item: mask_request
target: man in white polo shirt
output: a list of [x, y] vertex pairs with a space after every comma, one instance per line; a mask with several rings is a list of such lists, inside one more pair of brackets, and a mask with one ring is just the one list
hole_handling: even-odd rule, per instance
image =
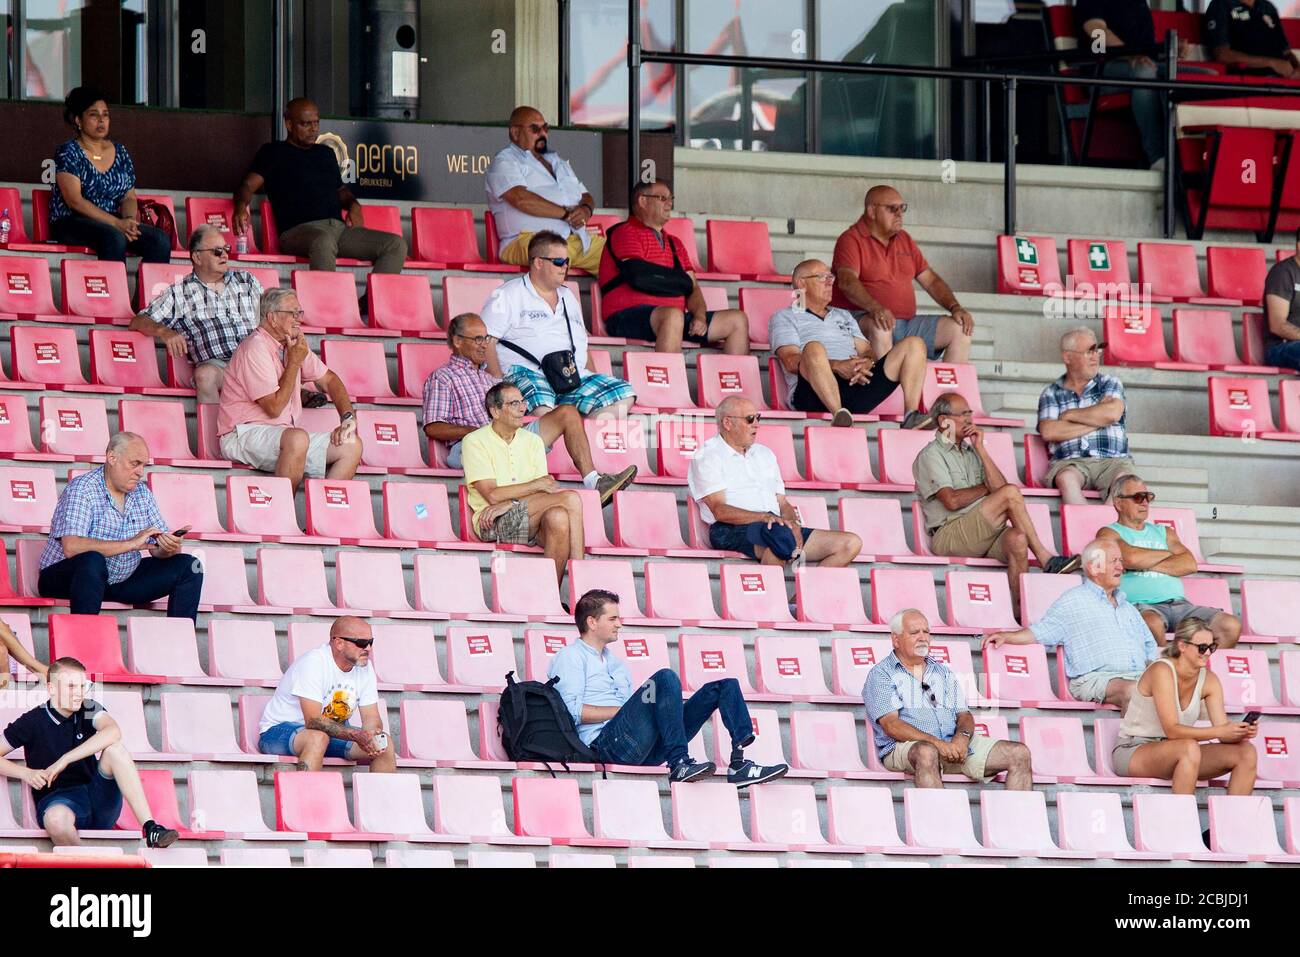
[[760, 415], [751, 401], [737, 395], [724, 399], [715, 410], [719, 434], [703, 443], [692, 459], [688, 472], [689, 494], [700, 506], [702, 518], [709, 526], [710, 545], [715, 549], [737, 551], [764, 564], [799, 566], [807, 562], [828, 566], [847, 566], [861, 553], [862, 541], [856, 533], [803, 528], [793, 506], [788, 502], [776, 457], [770, 449], [756, 442]]
[[[533, 236], [529, 244], [530, 273], [501, 285], [490, 295], [481, 312], [489, 336], [496, 341], [488, 346], [485, 365], [490, 374], [510, 382], [520, 390], [531, 414], [541, 416], [562, 404], [575, 406], [582, 415], [614, 416], [627, 412], [636, 396], [629, 382], [596, 372], [592, 366], [581, 306], [566, 282], [569, 259], [563, 238], [546, 230]], [[550, 355], [571, 352], [576, 386], [566, 391], [558, 389], [542, 369]]]
[[919, 411], [926, 366], [924, 343], [917, 336], [900, 339], [884, 357], [876, 357], [851, 312], [830, 305], [835, 282], [834, 274], [824, 262], [815, 259], [802, 262], [793, 270], [794, 304], [774, 314], [770, 322], [771, 348], [782, 366], [790, 409], [811, 413], [834, 412], [834, 426], [850, 427], [855, 414], [869, 414], [901, 386], [904, 396], [905, 428], [928, 428], [934, 419]]
[[520, 106], [510, 115], [508, 135], [512, 143], [496, 154], [486, 173], [485, 182], [488, 204], [497, 224], [500, 261], [516, 265], [528, 265], [532, 254], [528, 250], [531, 238], [540, 231], [556, 232], [566, 243], [567, 253], [577, 266], [594, 274], [598, 269], [605, 241], [603, 236], [589, 235], [586, 225], [594, 210], [594, 199], [567, 161], [548, 148], [549, 126], [540, 112], [531, 106]]

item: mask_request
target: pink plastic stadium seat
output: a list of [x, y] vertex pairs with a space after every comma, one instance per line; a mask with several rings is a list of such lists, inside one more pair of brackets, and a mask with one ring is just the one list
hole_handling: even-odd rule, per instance
[[[465, 208], [443, 208], [417, 207], [412, 210], [411, 225], [413, 253], [416, 259], [426, 263], [428, 268], [445, 268], [481, 272], [518, 273], [518, 267], [485, 261], [479, 248], [472, 211]], [[450, 313], [448, 319], [453, 318], [456, 313]]]
[[316, 614], [336, 617], [339, 611], [329, 597], [327, 590], [323, 554], [317, 549], [264, 548], [257, 549], [257, 577], [259, 604], [272, 606], [292, 608], [295, 614]]
[[625, 622], [666, 626], [678, 624], [676, 619], [651, 620], [646, 618], [641, 611], [633, 578], [632, 562], [624, 560], [570, 560], [568, 581], [569, 593], [569, 607], [574, 607], [583, 594], [595, 589], [610, 591], [620, 597], [620, 615]]
[[925, 615], [933, 632], [946, 633], [953, 632], [945, 624], [939, 612], [931, 572], [923, 569], [888, 569], [876, 567], [871, 570], [872, 620], [877, 625], [886, 625], [897, 612], [913, 607]]
[[363, 466], [395, 474], [420, 475], [436, 474], [427, 469], [421, 449], [426, 445], [423, 434], [419, 429], [416, 413], [409, 411], [360, 409], [357, 413], [357, 430], [364, 444], [362, 460]]
[[1247, 634], [1281, 638], [1300, 641], [1300, 582], [1281, 580], [1259, 580], [1243, 579], [1240, 586], [1243, 630]]
[[136, 313], [131, 304], [125, 265], [117, 262], [93, 260], [76, 260], [68, 258], [60, 264], [62, 300], [65, 308], [70, 315], [106, 322], [128, 323]]
[[[991, 417], [985, 413], [976, 370], [972, 364], [935, 362], [928, 364], [924, 380], [921, 404], [923, 409], [929, 409], [939, 396], [945, 393], [954, 392], [965, 398], [974, 414], [974, 422], [981, 425], [1019, 427], [1024, 425], [1023, 419]], [[1018, 471], [1012, 467], [1007, 474], [1008, 479]]]
[[822, 701], [834, 700], [827, 689], [821, 663], [820, 645], [816, 636], [760, 635], [755, 640], [755, 678], [758, 690], [765, 694], [776, 695], [793, 700]]
[[137, 762], [174, 761], [190, 761], [192, 755], [156, 749], [149, 738], [145, 718], [142, 695], [138, 690], [106, 690], [98, 695], [100, 702], [113, 716], [122, 732], [122, 742]]
[[969, 792], [953, 789], [922, 789], [913, 787], [904, 790], [904, 819], [907, 845], [944, 849], [947, 853], [980, 856], [997, 855], [1016, 856], [1014, 852], [998, 851], [981, 847], [975, 838], [969, 803]]
[[873, 667], [893, 651], [890, 638], [854, 636], [847, 638], [833, 638], [832, 643], [832, 688], [835, 694], [860, 701], [863, 686], [867, 675]]
[[738, 623], [726, 622], [719, 617], [714, 606], [707, 567], [703, 563], [678, 561], [658, 561], [645, 563], [645, 595], [647, 615], [653, 618], [673, 618], [690, 627], [739, 627]]
[[681, 410], [694, 411], [696, 407], [691, 395], [684, 358], [682, 353], [669, 354], [653, 352], [629, 351], [624, 354], [624, 375], [636, 393], [636, 411], [651, 412], [671, 412]]
[[199, 560], [204, 570], [204, 579], [200, 606], [210, 611], [245, 613], [262, 613], [263, 609], [257, 606], [250, 597], [242, 549], [235, 547], [223, 547], [206, 544], [191, 543], [185, 547], [184, 551]]
[[1196, 249], [1188, 244], [1148, 243], [1138, 242], [1137, 247], [1139, 284], [1148, 285], [1154, 295], [1171, 298], [1177, 301], [1205, 305], [1239, 305], [1241, 301], [1232, 299], [1214, 299], [1207, 297], [1200, 280]]
[[1169, 794], [1135, 793], [1133, 797], [1132, 819], [1135, 846], [1140, 850], [1155, 852], [1178, 859], [1189, 859], [1199, 861], [1221, 859], [1218, 855], [1211, 855], [1203, 842], [1196, 797], [1188, 794]]
[[779, 851], [785, 849], [783, 845], [752, 843], [744, 831], [741, 819], [738, 792], [733, 786], [722, 783], [692, 782], [688, 785], [677, 783], [671, 785], [671, 799], [673, 818], [673, 835], [676, 840], [708, 843], [711, 848], [741, 851]]
[[866, 430], [809, 426], [804, 433], [806, 464], [810, 481], [829, 483], [836, 487], [864, 490], [889, 489], [878, 484], [871, 471]]
[[292, 285], [303, 311], [302, 324], [304, 328], [334, 332], [366, 330], [360, 314], [354, 275], [350, 272], [323, 272], [300, 269], [292, 273]]
[[1260, 781], [1276, 782], [1280, 786], [1290, 788], [1300, 786], [1300, 727], [1291, 722], [1265, 721], [1260, 723], [1259, 735], [1252, 741], [1257, 754], [1257, 768]]
[[374, 868], [373, 856], [368, 848], [313, 848], [309, 847], [304, 850], [303, 866], [309, 868], [326, 868], [345, 871], [360, 868]]
[[390, 834], [364, 832], [354, 827], [348, 815], [342, 775], [339, 771], [322, 771], [314, 772], [299, 771], [295, 772], [275, 772], [274, 785], [277, 830], [299, 831], [307, 833], [310, 840], [347, 841], [382, 841], [390, 839]]
[[430, 374], [447, 363], [451, 354], [449, 345], [441, 343], [409, 342], [399, 342], [397, 348], [399, 394], [405, 398], [421, 400], [426, 382]]
[[1100, 777], [1093, 772], [1088, 760], [1082, 721], [1075, 717], [1054, 717], [1027, 715], [1020, 719], [1020, 740], [1028, 746], [1034, 758], [1034, 777], [1054, 778], [1059, 783], [1124, 785], [1127, 780], [1120, 778]]
[[764, 628], [804, 628], [816, 630], [818, 626], [795, 622], [791, 616], [784, 578], [784, 569], [780, 566], [753, 564], [744, 565], [727, 563], [720, 567], [721, 612], [723, 618], [735, 621], [754, 621]]
[[864, 607], [862, 585], [855, 568], [803, 567], [795, 571], [795, 585], [798, 620], [830, 626], [837, 630], [847, 630], [853, 626], [866, 626], [869, 621]]
[[592, 837], [584, 821], [581, 797], [576, 778], [514, 777], [512, 783], [514, 816], [513, 829], [519, 835], [548, 838], [555, 844], [596, 847], [626, 847], [630, 843], [624, 840]]
[[224, 459], [197, 459], [190, 446], [184, 405], [177, 401], [132, 399], [119, 401], [119, 425], [122, 430], [134, 432], [144, 438], [154, 463], [176, 467], [218, 469], [229, 468], [229, 463]]
[[628, 489], [616, 493], [613, 504], [614, 540], [617, 545], [647, 550], [650, 554], [685, 557], [691, 554], [681, 534], [676, 495], [667, 491], [645, 491]]
[[766, 282], [789, 283], [790, 276], [778, 273], [774, 264], [767, 224], [760, 222], [717, 220], [706, 221], [706, 234], [709, 270], [713, 272], [736, 273], [746, 280]]
[[188, 693], [164, 692], [161, 696], [163, 750], [193, 754], [196, 760], [245, 763], [261, 759], [269, 763], [275, 760], [272, 756], [256, 756], [243, 753], [236, 740], [230, 699], [226, 693]]
[[671, 839], [664, 828], [661, 812], [658, 785], [653, 781], [611, 778], [592, 780], [593, 830], [597, 838], [621, 842], [629, 846], [671, 849], [706, 849], [708, 845], [702, 842], [684, 842]]
[[633, 686], [637, 688], [655, 673], [670, 667], [666, 636], [662, 634], [641, 632], [635, 633], [624, 631], [617, 642], [609, 646], [610, 651], [621, 656], [628, 668]]
[[913, 563], [944, 564], [946, 560], [938, 557], [915, 555], [905, 539], [901, 507], [897, 499], [881, 497], [848, 496], [838, 499], [838, 518], [840, 530], [857, 533], [863, 542], [862, 552], [856, 560], [860, 562], [887, 561], [894, 563]]
[[344, 545], [361, 545], [369, 547], [411, 547], [412, 543], [383, 539], [376, 528], [371, 502], [370, 488], [367, 482], [355, 480], [308, 479], [304, 482], [307, 534], [340, 540]]
[[[752, 708], [750, 714], [755, 741], [745, 748], [745, 753], [749, 759], [763, 765], [788, 764], [781, 738], [780, 725], [776, 709]], [[731, 751], [731, 735], [724, 725], [719, 714], [715, 713], [711, 720], [712, 726], [711, 745], [714, 756], [726, 757]], [[792, 778], [823, 778], [827, 776], [824, 772], [794, 769], [787, 775]]]
[[1082, 702], [1060, 699], [1053, 690], [1044, 646], [1037, 644], [1024, 645], [1004, 645], [998, 648], [986, 646], [982, 653], [989, 696], [1004, 701], [1020, 701], [1020, 707], [1093, 710], [1093, 702]]
[[[1279, 844], [1271, 798], [1266, 795], [1224, 795], [1212, 794], [1208, 800], [1211, 849], [1222, 854], [1247, 855], [1251, 860], [1283, 860], [1282, 848]], [[1290, 862], [1300, 861], [1300, 856], [1289, 855]]]
[[265, 541], [307, 544], [323, 541], [317, 537], [304, 534], [297, 520], [292, 485], [287, 478], [266, 474], [246, 475], [231, 475], [227, 477], [226, 494], [228, 520], [233, 531], [248, 535], [254, 535]]
[[782, 783], [754, 788], [750, 794], [750, 830], [756, 840], [773, 845], [784, 845], [793, 850], [835, 850], [828, 845], [820, 827], [816, 795], [812, 785]]
[[0, 529], [10, 532], [48, 532], [50, 520], [57, 502], [54, 473], [48, 469], [0, 467]]
[[507, 672], [518, 671], [513, 639], [509, 630], [497, 627], [454, 626], [447, 629], [447, 676], [450, 683], [494, 690], [503, 689]]
[[357, 827], [364, 832], [393, 834], [399, 840], [413, 843], [438, 841], [425, 818], [419, 775], [414, 774], [397, 773], [393, 774], [355, 774], [352, 783], [352, 796], [354, 816]]
[[1113, 792], [1060, 790], [1056, 797], [1058, 829], [1061, 849], [1087, 852], [1101, 858], [1113, 858], [1123, 860], [1158, 860], [1164, 855], [1134, 851], [1128, 840], [1120, 795]]
[[384, 344], [377, 341], [365, 341], [346, 339], [324, 339], [321, 344], [320, 356], [323, 362], [343, 380], [353, 401], [370, 403], [401, 404], [393, 392], [388, 377], [388, 368]]
[[373, 616], [393, 618], [417, 617], [410, 605], [405, 589], [401, 555], [394, 551], [366, 550], [340, 550], [336, 555], [335, 575], [337, 602], [340, 608], [366, 608]]
[[1032, 573], [1026, 573], [1021, 575], [1021, 598], [1020, 621], [1026, 628], [1040, 620], [1054, 601], [1066, 592], [1082, 583], [1081, 576], [1077, 574], [1063, 575], [1047, 575]]
[[483, 597], [478, 557], [465, 554], [441, 554], [419, 553], [414, 560], [416, 607], [421, 611], [443, 617], [477, 620], [491, 620], [503, 618], [489, 612]]
[[1238, 646], [1232, 649], [1222, 650], [1211, 659], [1210, 666], [1212, 671], [1218, 675], [1223, 689], [1224, 707], [1231, 711], [1238, 709], [1259, 709], [1269, 713], [1276, 713], [1283, 710], [1279, 704], [1273, 688], [1267, 652], [1262, 650], [1247, 650]]
[[493, 612], [525, 616], [531, 620], [554, 618], [566, 621], [572, 619], [561, 606], [554, 563], [543, 557], [498, 552], [493, 557], [491, 573], [493, 596]]
[[[852, 713], [846, 710], [791, 710], [790, 715], [790, 763], [792, 768], [827, 772], [831, 777], [860, 778], [871, 778], [893, 775], [880, 775], [869, 772], [861, 757], [861, 738]], [[865, 744], [869, 748], [874, 748], [869, 733]]]
[[771, 412], [762, 392], [762, 381], [756, 355], [732, 356], [703, 352], [698, 356], [697, 395], [698, 404], [704, 408], [716, 408], [724, 399], [739, 395], [750, 400], [760, 412]]
[[980, 795], [980, 814], [983, 843], [986, 848], [1012, 851], [1022, 855], [1043, 858], [1094, 858], [1092, 854], [1079, 851], [1062, 851], [1051, 837], [1045, 797], [1041, 791], [1006, 791], [981, 790]]
[[748, 316], [751, 346], [764, 349], [770, 345], [770, 320], [774, 314], [792, 305], [793, 290], [770, 287], [741, 287], [739, 294], [739, 307]]
[[1231, 312], [1223, 309], [1173, 309], [1173, 354], [1175, 361], [1182, 363], [1198, 363], [1220, 371], [1235, 373], [1265, 372], [1268, 367], [1243, 365], [1234, 338], [1234, 325]]
[[[191, 827], [192, 817], [188, 820], [182, 815], [171, 769], [144, 769], [139, 772], [142, 786], [154, 820], [165, 827], [176, 829], [184, 840], [222, 839], [220, 832], [206, 832], [200, 827]], [[121, 830], [138, 833], [142, 825], [128, 805], [124, 803], [116, 827]]]
[[407, 698], [402, 700], [400, 708], [401, 732], [400, 737], [402, 765], [415, 767], [507, 768], [512, 765], [491, 761], [479, 761], [470, 743], [467, 715], [463, 702], [455, 701]]
[[433, 629], [429, 623], [417, 624], [390, 624], [373, 626], [377, 643], [372, 654], [377, 679], [382, 690], [438, 691], [446, 687], [439, 670]]
[[1263, 249], [1258, 247], [1245, 248], [1208, 246], [1206, 250], [1207, 279], [1209, 296], [1237, 301], [1250, 305], [1258, 305], [1262, 299], [1267, 266]]
[[400, 331], [404, 335], [414, 335], [437, 332], [438, 328], [432, 298], [432, 293], [428, 277], [423, 275], [388, 275], [372, 273], [367, 277], [367, 286], [370, 324], [372, 328]]
[[[447, 324], [458, 315], [469, 312], [480, 314], [489, 296], [503, 281], [503, 277], [457, 276], [444, 276], [443, 281], [443, 305], [442, 316]], [[514, 273], [518, 271], [515, 267], [509, 267], [508, 271]]]
[[1174, 369], [1188, 371], [1205, 371], [1208, 367], [1202, 364], [1173, 362], [1167, 351], [1162, 317], [1159, 309], [1135, 304], [1107, 305], [1103, 317], [1103, 335], [1107, 344], [1104, 361], [1108, 364], [1120, 365], [1153, 366], [1160, 369]]
[[383, 484], [384, 536], [386, 540], [415, 544], [423, 548], [474, 550], [492, 550], [491, 544], [461, 542], [452, 527], [446, 486], [439, 483], [390, 481]]
[[222, 849], [220, 856], [221, 867], [274, 868], [288, 868], [293, 865], [288, 849], [284, 848], [243, 848], [233, 847]]
[[52, 614], [49, 619], [50, 660], [65, 657], [74, 657], [83, 663], [89, 676], [99, 676], [105, 682], [140, 684], [161, 684], [164, 678], [160, 675], [138, 674], [127, 668], [123, 660], [121, 643], [116, 619], [106, 616]]
[[282, 675], [274, 625], [272, 621], [212, 618], [208, 624], [208, 650], [210, 671], [213, 676], [240, 682], [247, 686], [275, 687]]
[[999, 236], [997, 242], [998, 266], [998, 292], [1002, 294], [1051, 295], [1059, 293], [1062, 288], [1059, 260], [1055, 239], [1048, 237], [1023, 237]]
[[501, 783], [495, 775], [436, 775], [433, 780], [433, 800], [434, 830], [439, 835], [449, 835], [454, 840], [472, 838], [474, 843], [521, 845], [546, 845], [550, 843], [548, 839], [516, 835], [509, 830], [503, 802]]
[[1019, 626], [1012, 605], [1007, 576], [996, 572], [971, 572], [951, 571], [946, 574], [945, 584], [947, 619], [952, 626], [981, 630], [1017, 630]]
[[1230, 378], [1223, 375], [1209, 378], [1209, 406], [1210, 434], [1216, 436], [1242, 436], [1253, 438], [1277, 431], [1272, 412], [1267, 380], [1258, 378]]
[[455, 868], [455, 860], [451, 851], [422, 849], [397, 849], [391, 848], [385, 852], [385, 868]]
[[114, 388], [90, 386], [81, 370], [76, 333], [72, 328], [60, 328], [45, 326], [12, 326], [10, 330], [11, 342], [11, 367], [16, 377], [23, 381], [55, 386], [69, 390], [113, 392]]
[[[233, 200], [228, 198], [188, 197], [185, 203], [186, 221], [185, 240], [200, 225], [212, 225], [222, 231], [224, 239], [233, 247], [237, 242], [233, 231], [234, 205]], [[250, 250], [255, 250], [255, 242], [251, 225], [245, 236], [249, 243]]]
[[127, 661], [132, 671], [166, 676], [169, 683], [193, 685], [231, 684], [226, 680], [208, 678], [199, 661], [198, 648], [193, 622], [187, 618], [174, 618], [133, 616], [126, 619], [127, 633]]
[[834, 845], [862, 847], [873, 853], [897, 854], [901, 853], [914, 854], [936, 853], [919, 848], [907, 848], [899, 838], [891, 793], [887, 787], [871, 786], [827, 787], [827, 812], [829, 841]]
[[188, 395], [190, 390], [171, 389], [164, 386], [158, 369], [156, 344], [154, 340], [141, 334], [122, 329], [92, 329], [89, 334], [90, 350], [90, 379], [97, 385], [121, 388], [128, 392], [161, 395]]
[[31, 321], [35, 320], [68, 323], [85, 322], [89, 320], [72, 318], [63, 314], [54, 304], [48, 263], [44, 258], [0, 256], [0, 319]]
[[726, 678], [733, 678], [737, 680], [746, 697], [756, 700], [772, 700], [767, 697], [755, 694], [749, 680], [744, 646], [740, 637], [736, 635], [712, 633], [708, 634], [683, 634], [679, 636], [679, 662], [678, 673], [685, 692], [692, 693], [707, 683]]
[[741, 279], [741, 275], [730, 272], [717, 272], [712, 269], [704, 270], [698, 255], [696, 232], [694, 222], [688, 217], [672, 217], [665, 225], [664, 232], [678, 239], [685, 250], [688, 262], [682, 264], [690, 271], [695, 273], [698, 280], [709, 280], [727, 282], [733, 282]]

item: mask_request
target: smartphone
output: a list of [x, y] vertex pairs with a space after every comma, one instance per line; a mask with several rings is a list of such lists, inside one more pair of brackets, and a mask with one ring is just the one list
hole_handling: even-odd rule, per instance
[[179, 538], [183, 538], [186, 534], [192, 530], [192, 526], [186, 526], [173, 532], [173, 536]]
[[1250, 724], [1256, 724], [1262, 715], [1262, 712], [1258, 710], [1252, 710], [1244, 715], [1243, 722]]

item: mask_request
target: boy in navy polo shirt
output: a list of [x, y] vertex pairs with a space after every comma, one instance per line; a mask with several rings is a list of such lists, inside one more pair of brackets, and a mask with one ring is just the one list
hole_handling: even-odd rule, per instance
[[[121, 740], [121, 729], [98, 702], [85, 697], [86, 674], [84, 666], [74, 658], [60, 658], [49, 665], [46, 703], [18, 717], [4, 731], [0, 746], [0, 776], [20, 779], [33, 789], [37, 822], [44, 827], [54, 845], [79, 845], [79, 830], [110, 830], [117, 824], [124, 798], [138, 819], [144, 821], [142, 836], [148, 847], [166, 848], [179, 838], [179, 833], [154, 822], [136, 766]], [[21, 747], [25, 750], [26, 767], [2, 757]]]

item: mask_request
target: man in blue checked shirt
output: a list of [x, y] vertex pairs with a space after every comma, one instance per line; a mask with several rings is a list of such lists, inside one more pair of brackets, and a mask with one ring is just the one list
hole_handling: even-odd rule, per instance
[[[43, 597], [70, 599], [72, 614], [98, 615], [105, 600], [140, 606], [167, 596], [169, 617], [196, 619], [204, 575], [195, 559], [180, 552], [187, 527], [172, 535], [143, 479], [150, 457], [146, 442], [138, 435], [124, 432], [113, 435], [106, 450], [106, 464], [68, 482], [52, 515], [50, 536], [40, 559], [39, 592]], [[151, 557], [142, 559], [139, 553], [148, 548]]]
[[878, 756], [888, 770], [914, 774], [917, 788], [943, 788], [942, 774], [962, 774], [975, 781], [987, 783], [1006, 770], [1006, 790], [1030, 790], [1032, 786], [1032, 757], [1024, 744], [993, 739], [975, 733], [975, 721], [966, 704], [960, 680], [946, 665], [930, 657], [930, 627], [924, 614], [913, 608], [898, 612], [889, 622], [894, 651], [871, 669], [864, 684], [863, 697]]
[[783, 776], [788, 772], [788, 765], [761, 766], [745, 758], [742, 751], [756, 740], [753, 724], [738, 682], [734, 677], [708, 682], [683, 703], [680, 679], [670, 668], [661, 669], [635, 689], [622, 658], [607, 648], [618, 640], [621, 627], [617, 594], [596, 589], [583, 594], [574, 610], [580, 638], [556, 653], [548, 672], [574, 720], [579, 737], [608, 764], [652, 767], [668, 764], [670, 782], [683, 783], [714, 774], [714, 762], [694, 762], [687, 746], [715, 711], [719, 712], [733, 742], [727, 780], [741, 789]]
[[1059, 596], [1039, 621], [1020, 631], [990, 633], [983, 640], [983, 645], [1024, 644], [1039, 643], [1064, 650], [1069, 693], [1078, 700], [1114, 704], [1123, 715], [1139, 678], [1149, 663], [1159, 657], [1156, 642], [1143, 617], [1119, 587], [1125, 568], [1118, 541], [1099, 539], [1090, 543], [1081, 554], [1085, 582]]

